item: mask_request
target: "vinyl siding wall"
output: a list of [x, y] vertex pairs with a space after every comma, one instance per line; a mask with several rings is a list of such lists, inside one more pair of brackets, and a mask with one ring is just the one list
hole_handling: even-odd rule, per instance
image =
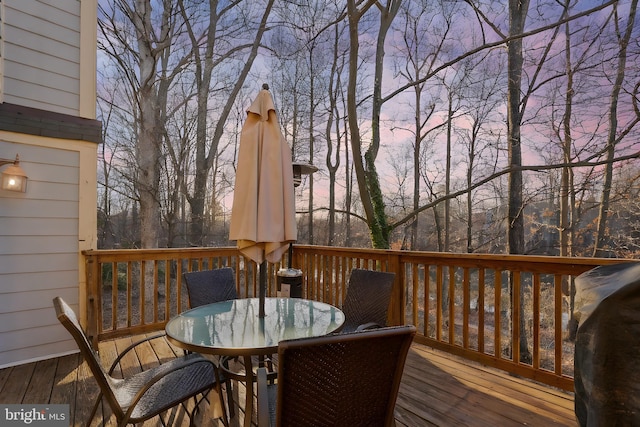
[[[14, 193], [0, 190], [0, 368], [76, 351], [77, 347], [55, 317], [51, 299], [61, 295], [79, 314], [84, 285], [84, 268], [80, 250], [95, 248], [96, 212], [96, 144], [79, 141], [69, 141], [0, 132], [0, 157], [11, 158], [19, 152], [22, 167], [29, 177], [26, 193]], [[81, 209], [83, 199], [89, 202], [87, 209]]]
[[[80, 116], [81, 74], [81, 57], [80, 53], [81, 39], [81, 0], [2, 0], [3, 50], [2, 48], [3, 72], [2, 102], [10, 103], [75, 116]], [[95, 65], [87, 64], [90, 68]], [[95, 38], [95, 34], [89, 36]]]

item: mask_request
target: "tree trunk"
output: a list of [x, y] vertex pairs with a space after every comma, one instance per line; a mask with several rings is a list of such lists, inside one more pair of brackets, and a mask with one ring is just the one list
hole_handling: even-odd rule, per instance
[[379, 230], [380, 226], [375, 219], [374, 209], [369, 192], [361, 147], [361, 139], [358, 120], [358, 101], [356, 95], [359, 55], [359, 21], [361, 17], [362, 11], [358, 10], [356, 4], [356, 0], [348, 0], [349, 40], [350, 40], [348, 85], [347, 96], [347, 113], [353, 158], [353, 165], [356, 175], [356, 179], [360, 196], [365, 214], [372, 237], [374, 247], [377, 247], [378, 238], [374, 236], [382, 234]]
[[[523, 62], [523, 42], [521, 38], [514, 38], [507, 43], [508, 57], [508, 88], [507, 101], [508, 149], [509, 165], [513, 169], [509, 175], [508, 237], [508, 248], [510, 254], [524, 254], [523, 182], [521, 166], [522, 166], [521, 141], [521, 86]], [[522, 34], [528, 9], [529, 0], [509, 0], [509, 8], [510, 36], [516, 36]], [[532, 360], [528, 347], [524, 321], [526, 316], [519, 315], [520, 324], [512, 326], [520, 330], [520, 341], [519, 345], [520, 361], [528, 363]], [[521, 302], [519, 307], [514, 307], [514, 280], [512, 272], [510, 276], [511, 301], [512, 310], [518, 309], [522, 313], [523, 307], [522, 289], [518, 290]]]
[[[571, 181], [572, 169], [568, 166], [564, 166], [561, 172], [560, 197], [559, 246], [559, 255], [562, 257], [572, 257], [572, 240], [571, 238], [573, 225], [571, 221], [572, 215], [573, 204], [570, 203], [570, 193], [572, 193], [572, 179]], [[571, 54], [571, 35], [569, 22], [565, 26], [565, 55], [567, 80], [565, 106], [565, 111], [563, 117], [563, 141], [562, 146], [563, 158], [563, 162], [568, 165], [572, 160], [571, 148], [573, 143], [571, 131], [571, 124], [574, 88], [573, 83], [574, 70], [573, 70]], [[563, 286], [569, 298], [569, 310], [570, 318], [568, 326], [569, 336], [569, 340], [574, 341], [576, 335], [578, 323], [574, 315], [575, 297], [574, 278], [563, 277]], [[568, 10], [571, 1], [567, 0], [565, 3], [565, 10]]]
[[[450, 195], [451, 177], [451, 157], [452, 135], [452, 120], [453, 110], [452, 106], [453, 100], [452, 88], [450, 86], [448, 96], [447, 127], [446, 141], [445, 178], [445, 195]], [[451, 215], [450, 211], [451, 199], [447, 198], [444, 203], [444, 252], [450, 252]]]
[[[309, 121], [308, 125], [309, 141], [309, 163], [314, 165], [314, 146], [315, 140], [314, 136], [315, 116], [315, 82], [314, 57], [315, 53], [314, 50], [315, 44], [311, 42], [311, 46], [309, 53], [309, 65], [310, 71], [309, 76], [310, 80], [309, 111]], [[313, 211], [314, 195], [314, 183], [313, 176], [309, 174], [308, 218], [308, 241], [310, 245], [313, 245], [315, 240], [314, 231]]]
[[[325, 133], [327, 144], [326, 164], [329, 175], [329, 203], [327, 239], [327, 245], [332, 246], [336, 244], [335, 240], [336, 230], [336, 188], [335, 183], [340, 164], [341, 142], [342, 138], [340, 130], [340, 116], [338, 108], [338, 95], [341, 88], [339, 83], [341, 80], [340, 75], [342, 68], [339, 64], [340, 58], [338, 50], [339, 34], [338, 26], [335, 26], [334, 31], [332, 63], [329, 78], [328, 99], [329, 97], [329, 112], [326, 124]], [[335, 130], [335, 149], [334, 147], [332, 134]]]
[[158, 235], [160, 227], [160, 206], [158, 193], [162, 135], [158, 128], [158, 112], [163, 106], [158, 105], [155, 83], [156, 64], [158, 52], [153, 49], [152, 42], [153, 27], [151, 21], [151, 7], [150, 0], [136, 0], [134, 13], [130, 16], [137, 30], [138, 38], [137, 42], [139, 58], [140, 87], [138, 92], [140, 114], [139, 119], [137, 153], [137, 160], [139, 169], [138, 184], [138, 189], [140, 201], [140, 239], [142, 248], [158, 248]]
[[[200, 52], [201, 39], [195, 34], [183, 4], [183, 0], [179, 1], [191, 41], [195, 68], [196, 96], [196, 108], [195, 173], [193, 197], [188, 197], [191, 209], [191, 227], [188, 242], [190, 246], [203, 246], [205, 234], [204, 220], [205, 216], [205, 203], [207, 184], [210, 171], [210, 164], [207, 160], [207, 154], [206, 149], [207, 143], [208, 111], [209, 106], [208, 102], [211, 78], [214, 67], [213, 53], [216, 40], [217, 25], [219, 16], [216, 9], [217, 1], [209, 1], [209, 21], [206, 33], [206, 40], [204, 52]], [[218, 141], [212, 141], [211, 153], [217, 153]]]

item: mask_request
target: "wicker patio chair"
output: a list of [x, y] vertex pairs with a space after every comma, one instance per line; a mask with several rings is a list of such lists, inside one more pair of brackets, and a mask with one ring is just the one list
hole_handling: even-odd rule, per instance
[[281, 341], [278, 348], [278, 372], [276, 384], [269, 384], [265, 368], [258, 369], [258, 426], [263, 427], [269, 426], [288, 427], [306, 426], [359, 427], [394, 426], [394, 409], [407, 354], [416, 331], [415, 326], [400, 326], [295, 340]]
[[183, 274], [187, 289], [190, 307], [194, 308], [202, 305], [239, 298], [238, 297], [235, 282], [233, 269], [229, 267], [200, 271], [188, 272]]
[[[207, 304], [230, 300], [238, 298], [235, 282], [233, 269], [230, 266], [216, 269], [196, 271], [183, 273], [188, 295], [190, 309]], [[232, 401], [232, 390], [231, 381], [228, 374], [222, 375], [219, 369], [220, 363], [229, 373], [229, 360], [232, 359], [238, 361], [238, 358], [226, 357], [219, 357], [217, 361], [216, 368], [220, 377], [225, 377], [225, 388], [229, 405], [229, 414], [232, 418], [235, 414], [235, 410]]]
[[344, 333], [376, 327], [386, 327], [387, 315], [395, 274], [391, 272], [384, 272], [361, 269], [353, 269], [350, 276], [342, 309], [345, 316], [345, 322], [340, 332]]
[[[142, 343], [165, 336], [163, 334], [152, 336], [130, 345], [118, 355], [108, 371], [103, 368], [98, 357], [91, 347], [89, 341], [80, 325], [74, 312], [62, 298], [56, 297], [53, 302], [58, 319], [74, 338], [100, 389], [99, 394], [86, 425], [90, 425], [95, 415], [100, 402], [105, 398], [113, 413], [119, 426], [139, 423], [154, 417], [182, 403], [192, 425], [195, 412], [206, 395], [214, 387], [221, 398], [222, 395], [215, 375], [214, 364], [197, 354], [193, 354], [176, 358], [126, 378], [118, 378], [111, 376], [124, 355]], [[184, 403], [193, 397], [196, 405], [190, 413]], [[224, 403], [221, 399], [223, 422], [228, 425], [224, 408]], [[160, 416], [160, 420], [164, 426], [164, 420]]]

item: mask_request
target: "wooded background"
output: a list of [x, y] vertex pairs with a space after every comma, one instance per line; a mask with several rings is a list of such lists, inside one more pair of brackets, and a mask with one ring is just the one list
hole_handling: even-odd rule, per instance
[[637, 0], [599, 2], [595, 1], [313, 0], [103, 0], [99, 1], [98, 59], [98, 118], [103, 121], [104, 136], [99, 163], [99, 247], [229, 246], [228, 229], [239, 135], [249, 105], [264, 82], [270, 85], [284, 134], [291, 147], [294, 161], [312, 163], [320, 169], [297, 187], [299, 242], [326, 245], [465, 252], [635, 257], [640, 253], [638, 92], [640, 87], [640, 33], [636, 19]]

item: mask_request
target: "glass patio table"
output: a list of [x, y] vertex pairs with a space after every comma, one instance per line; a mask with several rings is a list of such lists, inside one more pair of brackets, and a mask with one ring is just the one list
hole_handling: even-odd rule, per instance
[[201, 306], [183, 312], [170, 320], [165, 327], [168, 340], [179, 347], [195, 352], [230, 357], [243, 357], [245, 369], [243, 374], [226, 371], [227, 375], [246, 382], [247, 388], [244, 426], [250, 426], [253, 407], [253, 393], [251, 392], [255, 378], [251, 356], [265, 356], [277, 353], [278, 343], [283, 340], [320, 336], [339, 331], [345, 320], [343, 312], [334, 306], [321, 302], [297, 298], [265, 298], [265, 317], [259, 317], [259, 298], [248, 298], [225, 301]]

